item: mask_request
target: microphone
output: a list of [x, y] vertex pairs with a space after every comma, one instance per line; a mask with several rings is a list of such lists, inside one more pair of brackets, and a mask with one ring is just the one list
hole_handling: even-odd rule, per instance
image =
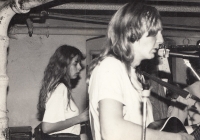
[[157, 52], [158, 56], [163, 57], [170, 57], [168, 56], [177, 57], [183, 57], [183, 58], [187, 57], [194, 58], [199, 58], [199, 55], [191, 54], [187, 54], [174, 52], [170, 52], [170, 51], [171, 50], [162, 48], [157, 50], [159, 51]]

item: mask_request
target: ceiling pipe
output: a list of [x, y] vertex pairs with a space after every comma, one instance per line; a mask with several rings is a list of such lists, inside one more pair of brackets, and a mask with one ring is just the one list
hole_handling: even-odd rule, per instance
[[[33, 35], [47, 35], [45, 36], [54, 35], [89, 35], [87, 36], [105, 35], [107, 34], [107, 30], [106, 26], [104, 29], [103, 27], [101, 28], [81, 27], [83, 28], [79, 27], [33, 27]], [[191, 30], [191, 31], [183, 31], [171, 30], [174, 29], [169, 27], [169, 26], [165, 27], [168, 28], [168, 27], [171, 29], [165, 30], [163, 32], [163, 36], [166, 37], [192, 37], [190, 36], [196, 37], [200, 37], [200, 36], [199, 32], [195, 31], [195, 32]], [[26, 26], [14, 26], [10, 29], [9, 34], [11, 36], [19, 34], [28, 34], [28, 30]], [[187, 32], [187, 34], [185, 33]]]
[[51, 9], [64, 9], [79, 10], [118, 10], [121, 6], [122, 8], [123, 4], [107, 4], [109, 3], [104, 4], [100, 3], [102, 4], [98, 3], [99, 4], [93, 3], [66, 3], [68, 4], [64, 4], [50, 8]]
[[7, 35], [8, 26], [13, 16], [17, 13], [19, 14], [28, 13], [30, 10], [32, 8], [50, 1], [51, 0], [37, 0], [39, 1], [31, 0], [33, 1], [25, 0], [10, 0], [3, 3], [1, 1], [0, 12], [0, 140], [4, 140], [8, 139], [7, 132], [8, 125], [8, 121], [7, 112], [8, 112], [7, 107], [7, 89], [9, 81], [9, 79], [6, 73], [7, 59], [7, 49], [9, 45], [9, 38]]
[[85, 22], [92, 22], [100, 24], [108, 24], [110, 20], [111, 17], [109, 16], [103, 16], [99, 17], [101, 16], [84, 15], [72, 15], [62, 14], [58, 14], [50, 12], [49, 11], [48, 17], [51, 18], [56, 18], [54, 17], [59, 18], [65, 19], [68, 20], [66, 19], [79, 20]]
[[[40, 17], [45, 18], [48, 16], [50, 18], [57, 17], [55, 18], [60, 18], [64, 20], [64, 19], [67, 20], [77, 20], [81, 22], [90, 22], [106, 25], [106, 27], [109, 22], [111, 17], [109, 16], [103, 16], [99, 17], [91, 15], [71, 15], [55, 13], [50, 12], [42, 11], [42, 13], [46, 13], [46, 17], [44, 17], [44, 14], [38, 13], [39, 14], [33, 13], [35, 14], [30, 14], [30, 17], [33, 17], [34, 20], [34, 16], [37, 17], [42, 18]], [[168, 29], [184, 30], [195, 31], [200, 31], [200, 26], [189, 26], [179, 25], [167, 24], [163, 24], [163, 28]]]
[[[34, 27], [33, 30], [33, 35], [46, 35], [48, 37], [50, 35], [86, 35], [91, 36], [102, 35], [106, 35], [107, 31], [107, 29], [105, 28], [91, 28], [69, 27]], [[19, 34], [28, 34], [28, 30], [26, 26], [15, 26], [11, 28], [9, 32], [9, 37], [11, 34], [11, 36]]]
[[29, 12], [26, 10], [20, 10], [18, 1], [8, 1], [10, 2], [5, 2], [0, 9], [0, 98], [1, 96], [0, 101], [0, 140], [6, 140], [6, 130], [8, 126], [7, 107], [7, 99], [6, 101], [7, 95], [7, 89], [9, 81], [9, 79], [6, 73], [7, 57], [7, 49], [9, 45], [9, 39], [7, 35], [8, 26], [12, 18], [15, 14], [20, 12], [23, 13], [26, 11]]
[[20, 2], [18, 2], [20, 6], [20, 9], [29, 10], [30, 9], [38, 6], [49, 2], [54, 1], [55, 0], [17, 0]]
[[[110, 11], [114, 10], [118, 10], [121, 6], [122, 8], [123, 4], [99, 4], [83, 3], [69, 3], [65, 4], [57, 6], [50, 8], [51, 9], [62, 9], [79, 10], [112, 10]], [[200, 12], [200, 7], [198, 6], [181, 6], [165, 5], [150, 5], [155, 7], [161, 12], [185, 12], [183, 13], [191, 12], [196, 13]]]

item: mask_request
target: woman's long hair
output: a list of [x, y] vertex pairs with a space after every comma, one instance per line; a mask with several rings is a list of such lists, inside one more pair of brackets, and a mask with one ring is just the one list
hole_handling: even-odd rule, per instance
[[97, 65], [106, 57], [110, 55], [111, 55], [123, 62], [126, 66], [127, 70], [129, 71], [130, 66], [133, 61], [134, 57], [132, 53], [131, 52], [131, 48], [130, 43], [134, 43], [134, 42], [139, 40], [145, 32], [148, 32], [148, 36], [154, 36], [156, 35], [158, 31], [162, 29], [161, 18], [159, 13], [156, 8], [140, 3], [132, 2], [134, 3], [129, 3], [120, 8], [114, 15], [111, 20], [108, 27], [107, 42], [105, 48], [102, 52], [98, 58], [94, 59], [90, 65], [88, 70], [87, 81], [89, 81], [90, 76], [92, 72], [96, 65]]
[[[45, 109], [45, 105], [51, 93], [55, 90], [59, 83], [64, 83], [68, 90], [68, 98], [70, 102], [71, 94], [71, 85], [69, 71], [69, 66], [73, 58], [78, 55], [79, 62], [85, 58], [83, 54], [82, 54], [80, 50], [72, 46], [67, 45], [63, 45], [59, 47], [51, 57], [47, 66], [44, 72], [44, 76], [42, 80], [42, 84], [39, 95], [38, 110], [38, 119], [42, 121]], [[69, 106], [69, 102], [68, 103]]]

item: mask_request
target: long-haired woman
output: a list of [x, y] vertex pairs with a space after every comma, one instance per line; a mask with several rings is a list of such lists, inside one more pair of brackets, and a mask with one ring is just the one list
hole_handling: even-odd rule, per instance
[[42, 120], [42, 128], [43, 132], [49, 135], [54, 136], [59, 136], [58, 134], [64, 133], [68, 133], [76, 135], [80, 135], [81, 128], [80, 124], [88, 120], [88, 109], [81, 113], [80, 113], [78, 108], [73, 99], [72, 94], [72, 87], [71, 80], [76, 79], [79, 75], [82, 68], [81, 61], [85, 58], [79, 49], [69, 45], [63, 45], [59, 47], [51, 57], [47, 66], [44, 72], [44, 76], [42, 81], [42, 85], [40, 91], [38, 107], [40, 120]]

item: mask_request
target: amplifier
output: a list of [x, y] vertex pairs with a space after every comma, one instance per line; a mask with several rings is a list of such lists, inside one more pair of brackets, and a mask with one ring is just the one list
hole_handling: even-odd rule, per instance
[[30, 126], [20, 126], [18, 127], [10, 127], [6, 130], [8, 131], [7, 133], [9, 134], [7, 134], [9, 138], [9, 140], [31, 140], [32, 138], [32, 127]]

